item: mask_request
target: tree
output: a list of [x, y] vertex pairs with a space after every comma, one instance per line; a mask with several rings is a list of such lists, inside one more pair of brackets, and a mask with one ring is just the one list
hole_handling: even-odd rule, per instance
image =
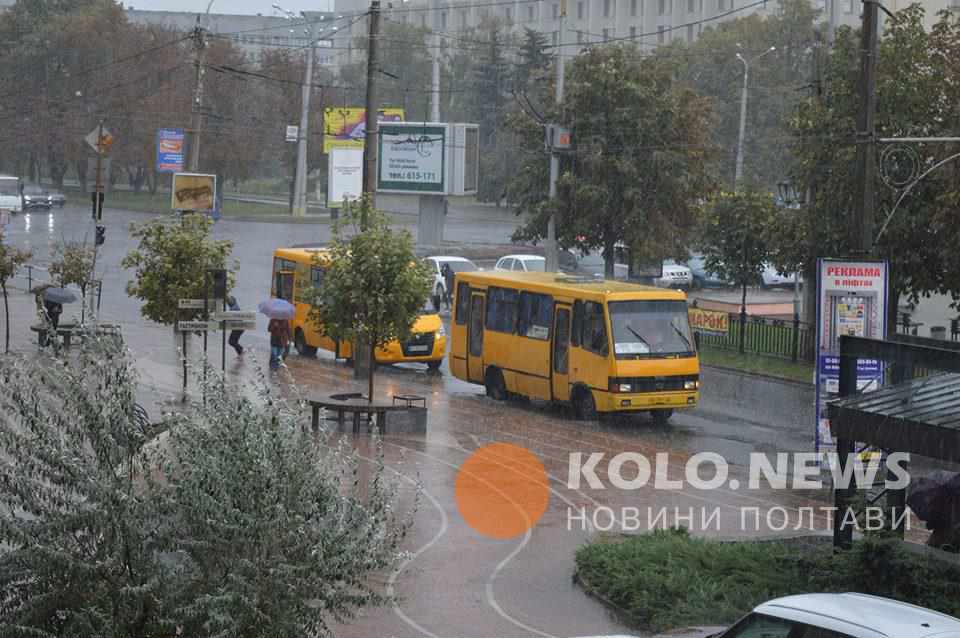
[[[796, 138], [794, 172], [798, 184], [811, 187], [812, 201], [801, 209], [785, 211], [772, 227], [774, 262], [787, 272], [802, 267], [807, 282], [816, 282], [816, 258], [850, 255], [852, 247], [850, 221], [858, 193], [855, 175], [857, 95], [860, 39], [855, 31], [840, 28], [826, 67], [823, 99], [807, 99], [791, 123]], [[877, 95], [877, 137], [954, 135], [954, 123], [960, 119], [960, 87], [956, 61], [960, 55], [960, 20], [944, 15], [930, 34], [924, 31], [922, 6], [912, 5], [886, 22], [879, 53]], [[955, 223], [956, 204], [960, 199], [957, 161], [926, 176], [905, 198], [875, 246], [874, 254], [890, 262], [889, 329], [895, 330], [898, 302], [903, 296], [915, 302], [919, 297], [937, 292], [960, 298], [960, 264], [956, 257], [956, 246], [960, 244], [960, 225]], [[886, 187], [879, 174], [869, 176], [876, 181], [877, 200], [874, 235], [878, 235], [901, 191]], [[959, 150], [954, 146], [926, 144], [915, 146], [921, 172]]]
[[[684, 253], [696, 223], [696, 202], [710, 193], [714, 184], [710, 169], [712, 146], [708, 137], [713, 118], [708, 100], [674, 82], [672, 64], [662, 59], [644, 58], [632, 44], [592, 47], [577, 57], [570, 66], [561, 122], [572, 129], [574, 150], [562, 169], [556, 201], [540, 206], [526, 204], [538, 214], [516, 236], [537, 239], [542, 237], [550, 211], [557, 216], [557, 232], [561, 245], [583, 249], [603, 248], [607, 276], [613, 277], [615, 244], [624, 241], [637, 259], [654, 260]], [[516, 173], [525, 178], [537, 168], [525, 167]]]
[[746, 297], [747, 287], [756, 283], [761, 276], [770, 254], [765, 235], [777, 213], [773, 197], [768, 193], [754, 191], [732, 193], [721, 192], [709, 201], [704, 208], [700, 226], [699, 243], [705, 259], [705, 270], [716, 273], [724, 280], [733, 282], [740, 286], [742, 295], [741, 304], [739, 349], [743, 354], [746, 317]]
[[[8, 357], [0, 361], [4, 390], [0, 398], [0, 504], [4, 512], [0, 520], [0, 634], [102, 638], [188, 635], [202, 638], [227, 635], [241, 638], [331, 635], [329, 622], [347, 620], [363, 607], [392, 601], [372, 587], [370, 577], [394, 569], [413, 516], [397, 506], [397, 483], [387, 478], [381, 454], [362, 460], [329, 430], [310, 433], [305, 405], [276, 396], [261, 378], [252, 391], [228, 386], [212, 371], [206, 400], [156, 425], [144, 424], [134, 402], [138, 383], [134, 365], [120, 345], [91, 334], [77, 355], [53, 365], [35, 358]], [[170, 438], [160, 446], [153, 435], [168, 429]]]
[[227, 266], [232, 247], [230, 240], [214, 240], [208, 237], [212, 221], [201, 215], [185, 214], [181, 220], [157, 219], [132, 228], [131, 235], [140, 241], [138, 248], [130, 251], [121, 263], [122, 267], [134, 270], [134, 280], [127, 282], [127, 294], [143, 301], [141, 313], [144, 317], [158, 323], [172, 325], [179, 319], [186, 319], [184, 312], [178, 309], [179, 299], [203, 299], [207, 294], [207, 271], [211, 269], [227, 269], [232, 283], [233, 269]]
[[95, 258], [96, 254], [95, 249], [84, 242], [70, 241], [62, 241], [55, 245], [53, 253], [53, 259], [49, 268], [50, 275], [55, 278], [59, 286], [63, 287], [73, 284], [80, 288], [83, 301], [83, 308], [86, 308], [86, 300], [87, 290], [94, 277]]
[[28, 261], [32, 255], [29, 251], [21, 250], [7, 244], [4, 240], [3, 233], [0, 231], [0, 286], [4, 300], [5, 328], [5, 352], [9, 354], [10, 336], [10, 320], [7, 282], [15, 276], [20, 267]]
[[[391, 228], [385, 215], [373, 208], [369, 199], [365, 198], [346, 207], [343, 217], [334, 227], [328, 262], [321, 264], [326, 270], [323, 286], [319, 289], [310, 312], [311, 322], [332, 338], [352, 342], [356, 349], [360, 343], [369, 352], [368, 400], [373, 402], [375, 359], [375, 352], [390, 342], [407, 338], [431, 291], [433, 279], [428, 267], [415, 255], [412, 238], [407, 230], [396, 231]], [[348, 237], [347, 230], [355, 233]]]

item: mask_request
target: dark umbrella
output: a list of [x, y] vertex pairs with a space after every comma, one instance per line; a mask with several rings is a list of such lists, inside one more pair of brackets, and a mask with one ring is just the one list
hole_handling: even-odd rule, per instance
[[75, 293], [67, 289], [60, 287], [49, 287], [44, 290], [43, 293], [44, 300], [54, 303], [63, 304], [73, 303], [78, 300]]
[[934, 525], [949, 515], [953, 504], [960, 502], [960, 473], [938, 470], [918, 478], [913, 478], [907, 504], [921, 520]]

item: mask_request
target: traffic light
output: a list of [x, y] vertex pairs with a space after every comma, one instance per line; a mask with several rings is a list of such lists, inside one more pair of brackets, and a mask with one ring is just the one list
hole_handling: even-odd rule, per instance
[[104, 244], [105, 240], [105, 226], [99, 225], [96, 228], [95, 245], [99, 246]]
[[95, 221], [99, 221], [102, 220], [102, 213], [104, 198], [104, 192], [91, 192], [92, 208], [92, 216]]
[[208, 271], [211, 279], [213, 297], [216, 299], [225, 299], [227, 295], [227, 271], [223, 269], [212, 269]]

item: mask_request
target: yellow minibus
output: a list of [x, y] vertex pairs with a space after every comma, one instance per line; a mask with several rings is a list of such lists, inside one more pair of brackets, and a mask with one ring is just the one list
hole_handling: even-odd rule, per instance
[[[336, 358], [350, 359], [353, 355], [351, 343], [347, 341], [338, 341], [322, 333], [309, 318], [310, 307], [309, 296], [311, 289], [322, 286], [325, 272], [322, 264], [329, 253], [323, 248], [281, 248], [274, 250], [273, 261], [271, 295], [291, 302], [296, 308], [296, 315], [291, 323], [296, 351], [303, 356], [314, 356], [318, 348], [333, 352]], [[418, 317], [412, 329], [410, 338], [404, 342], [392, 341], [376, 352], [376, 362], [383, 364], [414, 362], [426, 363], [431, 370], [439, 369], [446, 350], [446, 336], [440, 317], [434, 313], [427, 313]]]
[[450, 368], [455, 377], [485, 386], [487, 395], [500, 401], [512, 395], [572, 404], [579, 419], [590, 419], [599, 413], [649, 411], [656, 422], [665, 423], [676, 409], [695, 407], [698, 401], [699, 360], [689, 326], [686, 297], [683, 292], [597, 278], [550, 273], [502, 272], [457, 272], [455, 282], [454, 315], [451, 322]]

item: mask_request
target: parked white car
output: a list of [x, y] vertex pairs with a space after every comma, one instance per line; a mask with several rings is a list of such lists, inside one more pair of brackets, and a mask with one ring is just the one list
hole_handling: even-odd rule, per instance
[[544, 256], [525, 254], [515, 254], [501, 257], [496, 263], [495, 270], [502, 271], [537, 272], [545, 272], [546, 268], [546, 260]]
[[429, 264], [434, 276], [434, 287], [432, 296], [443, 298], [446, 292], [446, 283], [441, 271], [444, 264], [448, 264], [454, 273], [461, 272], [470, 272], [479, 270], [476, 264], [470, 260], [462, 257], [452, 256], [429, 256], [424, 259]]
[[889, 599], [857, 593], [828, 594], [819, 593], [789, 596], [768, 601], [760, 605], [730, 628], [715, 636], [722, 638], [854, 638], [960, 638], [960, 619], [924, 608]]
[[661, 277], [655, 281], [657, 286], [668, 288], [677, 288], [688, 289], [692, 287], [693, 279], [693, 275], [691, 269], [684, 265], [678, 263], [673, 259], [663, 260]]
[[761, 284], [763, 288], [780, 287], [789, 287], [793, 286], [796, 280], [796, 273], [783, 274], [778, 272], [777, 268], [770, 264], [766, 264], [763, 272], [761, 276]]

